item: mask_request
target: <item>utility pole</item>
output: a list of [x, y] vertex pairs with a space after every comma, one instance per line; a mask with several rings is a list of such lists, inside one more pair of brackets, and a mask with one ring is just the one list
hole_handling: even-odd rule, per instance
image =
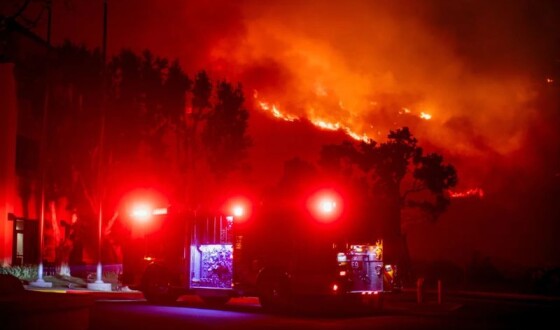
[[102, 241], [103, 204], [104, 188], [105, 188], [103, 170], [103, 152], [105, 129], [106, 103], [107, 103], [106, 80], [106, 60], [107, 38], [107, 0], [103, 0], [103, 28], [102, 51], [103, 68], [102, 71], [102, 94], [101, 117], [99, 145], [98, 179], [98, 193], [99, 197], [98, 214], [98, 234], [97, 259], [96, 281], [87, 285], [88, 289], [100, 291], [111, 291], [111, 283], [104, 283], [102, 279], [102, 255], [101, 251]]

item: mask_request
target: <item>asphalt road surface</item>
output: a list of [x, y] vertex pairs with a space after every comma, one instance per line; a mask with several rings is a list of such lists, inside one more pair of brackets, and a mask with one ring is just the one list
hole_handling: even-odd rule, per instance
[[303, 310], [288, 314], [272, 314], [262, 311], [256, 299], [248, 298], [233, 299], [227, 305], [217, 308], [209, 307], [195, 297], [187, 296], [175, 304], [164, 306], [155, 306], [143, 301], [98, 300], [92, 311], [90, 323], [91, 329], [270, 329], [404, 329], [560, 329], [560, 304], [556, 301], [545, 301], [456, 297], [445, 303], [443, 307], [432, 302], [419, 306], [401, 297], [387, 299], [383, 310], [374, 312], [364, 311], [357, 312], [329, 310], [328, 312], [317, 310], [308, 304]]

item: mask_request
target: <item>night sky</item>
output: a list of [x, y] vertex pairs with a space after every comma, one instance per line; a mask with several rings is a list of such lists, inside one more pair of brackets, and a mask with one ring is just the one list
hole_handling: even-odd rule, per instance
[[[249, 132], [254, 142], [250, 159], [253, 169], [253, 180], [264, 185], [273, 183], [279, 177], [283, 161], [295, 155], [316, 161], [321, 144], [339, 141], [340, 135], [319, 131], [312, 126], [275, 119], [258, 108], [258, 101], [274, 105], [286, 115], [331, 123], [382, 142], [389, 129], [409, 126], [426, 150], [439, 152], [459, 170], [459, 190], [481, 187], [485, 193], [483, 198], [455, 199], [449, 211], [437, 224], [414, 224], [406, 227], [413, 256], [432, 259], [451, 258], [460, 263], [468, 262], [475, 250], [490, 258], [531, 266], [560, 265], [560, 246], [557, 242], [560, 226], [560, 102], [560, 3], [556, 1], [509, 0], [483, 1], [466, 0], [320, 1], [267, 1], [109, 0], [108, 53], [113, 54], [124, 47], [138, 51], [149, 49], [158, 55], [179, 60], [191, 78], [199, 69], [207, 69], [213, 78], [242, 82], [251, 116]], [[67, 38], [90, 47], [100, 47], [102, 36], [102, 0], [54, 1], [52, 39], [55, 44]], [[44, 18], [36, 31], [42, 35], [47, 22]]]

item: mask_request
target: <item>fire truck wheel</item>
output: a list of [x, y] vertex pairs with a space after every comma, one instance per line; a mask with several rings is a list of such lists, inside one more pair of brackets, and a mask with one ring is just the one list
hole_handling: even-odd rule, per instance
[[230, 299], [230, 297], [226, 296], [200, 296], [200, 297], [206, 304], [214, 306], [221, 306], [226, 304]]
[[265, 310], [277, 312], [281, 312], [288, 311], [291, 305], [291, 300], [289, 286], [289, 281], [284, 275], [278, 274], [269, 274], [262, 277], [259, 281], [258, 287], [259, 301], [261, 305]]
[[171, 291], [169, 275], [168, 274], [163, 267], [151, 267], [146, 270], [142, 279], [142, 290], [147, 301], [154, 304], [167, 304], [175, 302], [177, 300], [178, 296]]

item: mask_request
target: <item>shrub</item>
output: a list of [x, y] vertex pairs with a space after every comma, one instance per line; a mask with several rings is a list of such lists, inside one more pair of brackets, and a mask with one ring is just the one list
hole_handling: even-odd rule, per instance
[[36, 279], [38, 275], [38, 271], [37, 266], [33, 265], [21, 265], [23, 266], [0, 267], [0, 274], [12, 275], [23, 281], [32, 281]]

